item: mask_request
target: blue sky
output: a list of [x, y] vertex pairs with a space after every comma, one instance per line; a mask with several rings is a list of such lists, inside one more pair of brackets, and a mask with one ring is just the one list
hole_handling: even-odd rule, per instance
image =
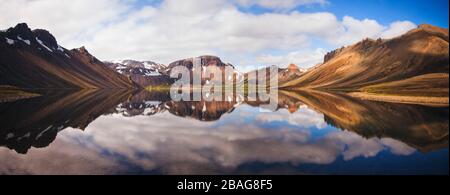
[[327, 11], [334, 13], [339, 17], [342, 17], [346, 15], [350, 15], [356, 18], [362, 19], [363, 18], [373, 18], [385, 25], [394, 20], [408, 20], [418, 24], [427, 23], [448, 28], [448, 12], [449, 0], [337, 0], [335, 1], [330, 1], [330, 4], [322, 7], [316, 6], [309, 11]]
[[[375, 19], [382, 24], [386, 25], [395, 20], [408, 20], [418, 24], [426, 23], [443, 27], [448, 28], [449, 18], [449, 0], [326, 0], [329, 2], [324, 5], [319, 5], [299, 6], [292, 10], [297, 10], [301, 12], [316, 12], [325, 11], [334, 13], [337, 17], [341, 18], [347, 15], [349, 15], [359, 19], [370, 18]], [[243, 8], [244, 11], [255, 13], [265, 13], [270, 12], [273, 10], [263, 8], [259, 6], [253, 6], [249, 8]]]
[[426, 23], [448, 28], [448, 0], [317, 0], [95, 0], [74, 0], [70, 1], [50, 0], [44, 1], [22, 0], [14, 1], [0, 0], [1, 8], [0, 28], [4, 29], [24, 21], [32, 28], [41, 28], [49, 30], [57, 39], [59, 44], [69, 49], [84, 46], [99, 59], [106, 60], [134, 59], [139, 60], [149, 60], [167, 64], [176, 60], [204, 55], [215, 55], [244, 71], [253, 69], [257, 66], [278, 65], [282, 67], [292, 63], [307, 68], [322, 62], [324, 53], [337, 48], [355, 43], [365, 38], [392, 38], [402, 34], [422, 23]]
[[364, 1], [358, 0], [339, 0], [335, 1], [331, 1], [330, 5], [320, 8], [316, 8], [319, 10], [321, 9], [335, 13], [338, 17], [342, 17], [346, 15], [350, 15], [357, 18], [373, 18], [385, 25], [394, 20], [408, 20], [418, 24], [427, 23], [448, 28], [448, 0], [368, 0]]
[[[349, 15], [359, 19], [370, 18], [376, 19], [382, 24], [386, 25], [395, 20], [408, 20], [418, 24], [426, 23], [446, 28], [448, 28], [449, 18], [449, 0], [327, 0], [327, 3], [323, 5], [317, 5], [299, 6], [290, 10], [297, 10], [301, 12], [317, 12], [324, 11], [333, 13], [340, 18]], [[241, 10], [257, 14], [272, 12], [273, 10], [257, 6], [250, 6], [252, 7], [245, 8], [241, 7]], [[138, 0], [136, 3], [136, 7], [148, 5], [159, 5], [163, 0]]]

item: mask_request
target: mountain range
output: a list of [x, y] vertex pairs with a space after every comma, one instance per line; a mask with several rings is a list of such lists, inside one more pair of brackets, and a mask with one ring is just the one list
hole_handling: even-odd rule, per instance
[[[365, 39], [355, 44], [337, 49], [326, 54], [322, 63], [308, 69], [302, 69], [293, 63], [278, 70], [279, 86], [284, 89], [301, 90], [327, 90], [353, 92], [353, 96], [365, 97], [370, 94], [417, 96], [448, 97], [449, 87], [449, 60], [448, 29], [425, 24], [400, 36], [390, 39]], [[10, 91], [22, 89], [60, 89], [64, 88], [85, 89], [131, 89], [172, 84], [175, 80], [170, 78], [170, 73], [173, 67], [184, 66], [193, 71], [193, 58], [182, 59], [165, 65], [149, 61], [126, 60], [118, 61], [101, 61], [87, 51], [85, 47], [69, 50], [59, 45], [54, 36], [45, 30], [39, 29], [31, 30], [25, 23], [21, 23], [4, 31], [0, 31], [0, 85]], [[215, 66], [222, 68], [228, 66], [234, 69], [236, 74], [243, 75], [231, 64], [223, 62], [218, 56], [200, 56], [202, 67]], [[10, 97], [6, 99], [15, 99]]]
[[166, 72], [167, 67], [165, 65], [156, 63], [151, 61], [122, 60], [118, 61], [111, 61], [113, 62], [107, 61], [103, 62], [107, 67], [115, 71], [120, 74], [125, 75], [138, 84], [143, 87], [159, 85], [165, 85], [170, 84], [174, 82]]

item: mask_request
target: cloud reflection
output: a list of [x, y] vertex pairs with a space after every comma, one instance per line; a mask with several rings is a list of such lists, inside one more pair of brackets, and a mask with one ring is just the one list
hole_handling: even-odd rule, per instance
[[[102, 116], [88, 126], [85, 132], [73, 129], [68, 129], [60, 133], [57, 141], [44, 151], [38, 151], [34, 149], [25, 156], [8, 155], [9, 151], [0, 150], [1, 155], [5, 157], [0, 164], [19, 163], [14, 165], [15, 173], [19, 169], [24, 173], [99, 173], [119, 173], [124, 170], [129, 169], [148, 171], [155, 171], [166, 174], [221, 173], [232, 173], [240, 166], [252, 163], [288, 163], [292, 165], [307, 164], [330, 164], [340, 157], [347, 161], [359, 157], [372, 157], [384, 150], [388, 150], [395, 154], [404, 155], [410, 155], [416, 150], [396, 140], [385, 138], [376, 138], [366, 139], [352, 132], [338, 130], [319, 136], [313, 136], [309, 127], [313, 126], [318, 128], [323, 126], [313, 118], [324, 120], [320, 114], [315, 115], [309, 110], [299, 111], [293, 114], [296, 123], [292, 123], [289, 119], [284, 121], [279, 118], [274, 117], [277, 113], [284, 117], [284, 111], [269, 114], [274, 120], [266, 119], [268, 113], [258, 113], [256, 108], [243, 107], [235, 110], [236, 114], [222, 116], [227, 125], [221, 125], [217, 122], [204, 122], [177, 117], [167, 113], [152, 116], [122, 117], [115, 115]], [[291, 124], [281, 125], [279, 129], [266, 127], [257, 121], [268, 123], [275, 121]], [[48, 164], [50, 158], [52, 165], [50, 170], [45, 168]], [[1, 172], [7, 172], [8, 166], [3, 166]], [[7, 156], [15, 156], [10, 161]], [[240, 114], [247, 117], [242, 119]]]

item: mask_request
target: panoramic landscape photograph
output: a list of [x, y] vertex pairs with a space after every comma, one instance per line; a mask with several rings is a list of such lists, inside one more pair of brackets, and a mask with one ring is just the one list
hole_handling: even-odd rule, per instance
[[[0, 175], [449, 175], [449, 0], [347, 0], [68, 0], [0, 0], [0, 144]], [[260, 180], [251, 186], [268, 189], [273, 188], [270, 182]], [[179, 188], [190, 188], [186, 181]]]

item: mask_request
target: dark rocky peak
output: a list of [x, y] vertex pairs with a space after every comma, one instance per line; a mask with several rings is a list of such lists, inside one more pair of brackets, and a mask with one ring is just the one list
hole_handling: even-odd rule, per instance
[[33, 45], [40, 49], [49, 50], [47, 51], [53, 52], [57, 50], [63, 51], [62, 47], [59, 47], [57, 42], [54, 36], [50, 32], [46, 30], [40, 29], [31, 30], [26, 23], [18, 23], [15, 27], [9, 28], [6, 32], [2, 33], [9, 41], [10, 46], [16, 43], [23, 45]]
[[33, 32], [37, 39], [38, 39], [43, 42], [46, 46], [52, 48], [52, 49], [56, 49], [58, 48], [58, 44], [54, 36], [46, 30], [40, 29], [35, 29], [37, 30], [33, 30]]
[[14, 27], [8, 29], [8, 32], [13, 32], [17, 34], [24, 33], [22, 34], [32, 33], [31, 29], [30, 29], [26, 23], [20, 23], [18, 24]]
[[26, 40], [30, 40], [30, 41], [34, 39], [34, 35], [33, 33], [26, 23], [19, 23], [15, 27], [7, 29], [7, 36], [11, 38], [16, 39], [18, 35], [21, 39]]

